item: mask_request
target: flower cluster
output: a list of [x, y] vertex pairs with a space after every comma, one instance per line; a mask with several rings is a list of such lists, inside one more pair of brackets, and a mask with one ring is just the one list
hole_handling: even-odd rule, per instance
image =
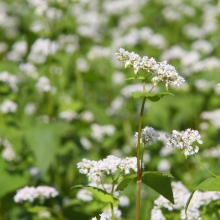
[[[151, 211], [151, 220], [159, 219], [161, 220], [165, 220], [165, 218], [161, 210], [161, 209], [165, 209], [171, 212], [171, 211], [175, 211], [179, 210], [180, 212], [180, 219], [186, 219], [185, 210], [185, 206], [188, 199], [190, 195], [190, 193], [186, 187], [180, 182], [172, 182], [172, 187], [174, 198], [175, 204], [170, 203], [167, 199], [160, 195], [154, 202], [154, 206], [152, 210]], [[218, 192], [206, 192], [196, 191], [191, 201], [187, 210], [187, 219], [196, 219], [201, 220], [201, 212], [200, 210], [202, 206], [206, 206], [213, 201], [215, 201], [220, 200], [220, 193]]]
[[[147, 143], [151, 145], [151, 144], [156, 143], [159, 139], [160, 141], [160, 136], [158, 132], [151, 127], [147, 126], [143, 129], [142, 128], [141, 137], [141, 143], [147, 144], [145, 143]], [[138, 140], [138, 132], [137, 133], [136, 131], [135, 136]]]
[[125, 63], [125, 68], [130, 67], [134, 68], [134, 73], [137, 74], [137, 73], [140, 69], [146, 72], [149, 72], [153, 74], [153, 78], [151, 80], [153, 84], [153, 86], [155, 86], [161, 81], [165, 81], [166, 87], [168, 90], [169, 84], [173, 84], [177, 87], [181, 86], [185, 79], [179, 75], [175, 69], [175, 67], [169, 64], [167, 64], [167, 61], [159, 62], [155, 62], [157, 61], [153, 58], [148, 58], [147, 56], [141, 57], [133, 52], [130, 52], [126, 51], [122, 48], [120, 48], [118, 53], [116, 53], [117, 57], [118, 60], [124, 63]]
[[115, 156], [111, 155], [108, 156], [108, 157], [102, 160], [97, 161], [89, 160], [84, 158], [82, 161], [77, 164], [77, 168], [78, 168], [80, 173], [87, 175], [88, 178], [90, 182], [101, 182], [101, 180], [104, 176], [105, 174], [110, 175], [116, 173], [117, 171], [122, 172], [126, 173], [124, 174], [128, 174], [130, 173], [130, 169], [136, 172], [137, 170], [137, 161], [136, 157], [127, 157], [123, 159], [121, 159]]
[[16, 195], [14, 197], [14, 201], [17, 203], [27, 201], [32, 202], [36, 199], [38, 199], [43, 202], [44, 200], [52, 197], [53, 198], [57, 196], [58, 194], [57, 190], [55, 188], [47, 186], [39, 186], [35, 188], [36, 187], [29, 187], [27, 186], [17, 191]]
[[166, 145], [166, 147], [175, 147], [179, 149], [183, 150], [183, 154], [184, 154], [186, 158], [187, 156], [192, 155], [198, 152], [199, 151], [199, 147], [197, 146], [192, 146], [195, 141], [196, 143], [196, 141], [200, 144], [202, 144], [201, 136], [197, 130], [187, 129], [185, 131], [181, 131], [173, 130], [171, 135], [167, 134], [166, 135], [167, 139], [168, 137], [168, 142]]

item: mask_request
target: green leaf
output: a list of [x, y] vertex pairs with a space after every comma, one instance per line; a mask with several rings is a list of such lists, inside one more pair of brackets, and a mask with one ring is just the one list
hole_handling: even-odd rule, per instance
[[34, 213], [38, 213], [45, 210], [48, 210], [48, 207], [42, 206], [33, 206], [35, 207], [28, 208], [28, 212]]
[[211, 177], [209, 178], [208, 178], [201, 183], [197, 186], [195, 187], [190, 196], [188, 200], [187, 201], [185, 209], [185, 213], [187, 213], [187, 210], [190, 202], [196, 190], [205, 191], [220, 191], [220, 178]]
[[137, 177], [137, 174], [129, 174], [131, 175], [126, 175], [121, 181], [118, 185], [116, 189], [117, 192], [119, 190], [122, 191], [127, 187], [131, 180]]
[[0, 171], [1, 175], [0, 180], [0, 198], [4, 196], [8, 193], [9, 193], [26, 185], [28, 185], [27, 184], [29, 180], [29, 176], [28, 174], [22, 175], [13, 175], [6, 171], [5, 166], [6, 166], [4, 161], [0, 157]]
[[145, 97], [150, 100], [150, 101], [155, 102], [159, 100], [166, 95], [170, 95], [174, 96], [174, 94], [167, 92], [154, 93], [140, 92], [132, 92], [133, 97], [136, 98]]
[[171, 183], [170, 179], [172, 175], [170, 173], [166, 172], [167, 173], [155, 172], [144, 172], [142, 176], [142, 182], [150, 187], [167, 199], [172, 203], [174, 204], [173, 192], [172, 191]]
[[45, 173], [48, 169], [53, 160], [54, 159], [59, 147], [60, 139], [61, 135], [69, 125], [63, 123], [49, 124], [40, 124], [40, 123], [31, 128], [28, 128], [25, 133], [25, 137], [27, 141], [28, 144], [32, 150], [35, 156], [36, 160], [36, 166], [40, 169], [42, 173]]
[[118, 198], [117, 197], [112, 195], [108, 193], [103, 190], [96, 187], [91, 186], [77, 185], [75, 186], [74, 186], [70, 189], [77, 188], [82, 188], [86, 189], [92, 193], [94, 198], [102, 202], [108, 203], [117, 204], [118, 200]]

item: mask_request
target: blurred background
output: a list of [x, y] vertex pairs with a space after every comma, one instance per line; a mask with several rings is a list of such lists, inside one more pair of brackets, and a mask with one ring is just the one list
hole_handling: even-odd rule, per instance
[[[101, 205], [90, 201], [86, 202], [77, 197], [77, 190], [69, 189], [74, 185], [88, 183], [86, 177], [80, 173], [75, 165], [84, 158], [92, 160], [100, 160], [109, 155], [114, 155], [119, 157], [136, 156], [136, 152], [134, 134], [137, 130], [141, 99], [133, 99], [130, 92], [143, 90], [139, 81], [126, 81], [125, 79], [133, 76], [133, 70], [124, 68], [114, 55], [120, 47], [143, 56], [153, 57], [158, 61], [168, 61], [186, 81], [180, 88], [169, 88], [175, 96], [166, 96], [158, 102], [146, 102], [143, 126], [151, 126], [161, 132], [161, 142], [148, 147], [144, 155], [145, 170], [156, 171], [170, 171], [177, 181], [182, 181], [190, 191], [209, 175], [191, 157], [185, 159], [179, 150], [165, 148], [164, 133], [191, 128], [200, 132], [203, 142], [197, 157], [211, 171], [218, 174], [220, 162], [220, 85], [220, 19], [220, 2], [212, 0], [138, 0], [26, 0], [0, 0], [0, 156], [0, 220], [37, 219], [59, 219], [51, 215], [42, 217], [37, 213], [29, 213], [26, 208], [37, 204], [16, 204], [13, 199], [17, 190], [26, 186], [50, 185], [56, 188], [60, 195], [47, 201], [44, 205], [61, 212], [66, 219], [88, 220], [101, 212]], [[158, 194], [143, 186], [141, 214], [143, 220], [149, 219], [153, 203]], [[129, 198], [129, 206], [121, 207], [123, 220], [133, 219], [135, 203], [135, 182], [121, 193]], [[158, 91], [166, 91], [164, 85], [157, 86]]]

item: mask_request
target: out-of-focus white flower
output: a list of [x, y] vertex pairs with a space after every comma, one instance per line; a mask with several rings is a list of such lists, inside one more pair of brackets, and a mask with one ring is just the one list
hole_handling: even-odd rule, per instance
[[32, 63], [28, 62], [29, 63], [22, 63], [19, 65], [19, 69], [23, 72], [28, 76], [35, 79], [38, 77], [37, 69]]
[[195, 141], [196, 143], [202, 144], [201, 136], [197, 130], [187, 129], [185, 131], [181, 131], [173, 130], [171, 135], [166, 134], [167, 139], [168, 137], [168, 143], [167, 141], [166, 147], [176, 147], [177, 149], [181, 149], [183, 154], [187, 159], [187, 156], [192, 155], [199, 152], [199, 148], [196, 144], [196, 146], [193, 146]]
[[202, 53], [207, 54], [211, 53], [213, 51], [213, 47], [211, 43], [210, 42], [206, 40], [201, 39], [196, 41], [195, 41], [191, 46], [193, 50], [196, 50]]
[[101, 140], [103, 139], [105, 135], [110, 136], [114, 134], [115, 132], [115, 127], [112, 125], [103, 125], [95, 124], [95, 123], [91, 125], [92, 132], [91, 137], [99, 141], [103, 141]]
[[121, 195], [123, 196], [119, 196], [119, 206], [124, 207], [125, 207], [129, 206], [130, 202], [129, 198], [127, 196]]
[[13, 61], [18, 61], [22, 60], [23, 56], [26, 54], [27, 50], [27, 42], [25, 41], [21, 41], [14, 43], [12, 47], [12, 50], [7, 53], [7, 59]]
[[121, 72], [117, 71], [113, 73], [112, 78], [112, 82], [116, 85], [122, 85], [125, 81], [125, 75]]
[[164, 159], [160, 160], [160, 161], [157, 166], [157, 170], [162, 172], [165, 171], [169, 171], [171, 167], [171, 166], [169, 161], [165, 159]]
[[67, 110], [59, 113], [59, 118], [65, 121], [71, 121], [76, 118], [77, 118], [78, 114], [72, 110], [70, 109]]
[[[160, 141], [160, 136], [158, 132], [154, 129], [152, 127], [146, 126], [143, 130], [142, 128], [140, 139], [141, 137], [141, 143], [145, 143], [144, 144], [148, 143], [150, 145], [156, 143], [159, 139]], [[138, 138], [138, 132], [135, 132], [135, 137]]]
[[106, 158], [102, 160], [97, 161], [89, 160], [84, 158], [81, 162], [77, 163], [77, 169], [78, 167], [80, 173], [85, 174], [88, 178], [90, 182], [100, 182], [104, 175], [112, 175], [118, 170], [125, 173], [125, 174], [129, 174], [131, 169], [132, 170], [137, 171], [137, 161], [136, 157], [127, 157], [123, 159], [121, 159], [112, 155], [111, 155]]
[[76, 62], [77, 68], [79, 71], [83, 72], [87, 72], [89, 69], [89, 65], [88, 61], [84, 58], [78, 58]]
[[45, 210], [44, 211], [40, 211], [38, 214], [38, 217], [44, 219], [50, 218], [51, 217], [51, 213], [49, 211]]
[[27, 103], [24, 109], [25, 114], [27, 115], [31, 115], [35, 113], [37, 109], [36, 108], [36, 104], [31, 102], [30, 102], [28, 103]]
[[38, 38], [31, 47], [31, 50], [28, 56], [28, 60], [32, 62], [33, 63], [41, 64], [45, 62], [46, 62], [46, 60], [48, 55], [53, 54], [57, 51], [58, 47], [57, 43], [50, 40], [51, 39], [46, 39]]
[[83, 137], [79, 139], [81, 140], [80, 141], [84, 149], [88, 150], [91, 149], [92, 144], [91, 143], [87, 138]]
[[39, 93], [42, 93], [51, 91], [51, 87], [50, 80], [45, 76], [43, 76], [39, 78], [37, 83], [36, 86], [37, 89]]
[[46, 199], [53, 198], [57, 196], [58, 194], [57, 190], [55, 188], [47, 186], [39, 186], [35, 188], [36, 187], [29, 187], [27, 186], [17, 191], [16, 195], [14, 196], [14, 200], [17, 204], [18, 203], [26, 201], [32, 202], [36, 199], [41, 199], [39, 200], [43, 201]]
[[2, 82], [8, 84], [13, 91], [16, 92], [17, 92], [18, 88], [17, 87], [18, 82], [18, 78], [14, 75], [7, 72], [8, 71], [2, 71], [4, 72], [0, 72], [0, 82]]
[[2, 158], [7, 161], [9, 162], [14, 161], [16, 160], [17, 156], [14, 150], [12, 150], [14, 149], [10, 147], [6, 147], [2, 152]]
[[48, 9], [48, 6], [47, 1], [41, 0], [27, 0], [30, 6], [34, 8], [35, 10], [36, 15], [42, 16]]
[[0, 42], [0, 53], [2, 53], [6, 52], [7, 48], [8, 50], [8, 45], [4, 42]]
[[94, 116], [92, 112], [88, 110], [86, 110], [82, 112], [81, 115], [81, 119], [87, 122], [92, 122], [94, 120]]
[[5, 100], [1, 103], [0, 108], [1, 112], [6, 113], [4, 114], [11, 113], [15, 113], [17, 109], [17, 104], [14, 102], [10, 100]]
[[76, 197], [81, 200], [85, 202], [92, 201], [93, 200], [92, 193], [86, 189], [80, 189], [77, 194]]
[[208, 111], [202, 112], [201, 117], [203, 119], [210, 121], [216, 128], [220, 128], [220, 109], [217, 109], [213, 111]]

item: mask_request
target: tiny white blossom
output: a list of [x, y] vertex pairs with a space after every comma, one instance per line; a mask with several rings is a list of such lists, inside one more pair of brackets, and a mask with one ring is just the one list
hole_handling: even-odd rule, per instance
[[168, 138], [168, 143], [167, 141], [166, 147], [175, 147], [182, 150], [183, 153], [185, 157], [192, 155], [198, 152], [199, 151], [199, 147], [197, 146], [193, 146], [194, 142], [199, 142], [197, 143], [202, 144], [201, 136], [197, 130], [187, 129], [185, 131], [181, 131], [173, 130], [171, 135], [168, 135], [167, 133], [166, 137]]
[[1, 112], [6, 113], [4, 114], [11, 113], [15, 113], [17, 109], [17, 104], [14, 102], [10, 100], [5, 100], [1, 103], [0, 108]]
[[77, 169], [78, 167], [80, 173], [85, 174], [90, 182], [100, 182], [102, 178], [106, 175], [112, 175], [118, 171], [120, 172], [124, 172], [125, 174], [129, 174], [131, 169], [132, 170], [136, 172], [137, 172], [137, 161], [136, 157], [127, 157], [123, 159], [117, 157], [112, 155], [109, 155], [108, 157], [102, 160], [97, 161], [85, 159], [85, 157], [81, 162], [77, 163]]
[[36, 187], [29, 187], [27, 186], [17, 191], [16, 195], [14, 196], [14, 200], [17, 204], [18, 203], [26, 201], [32, 202], [36, 199], [40, 199], [41, 201], [45, 201], [44, 200], [52, 197], [53, 198], [57, 196], [58, 194], [58, 193], [55, 188], [47, 186], [39, 186], [35, 188]]
[[[143, 130], [142, 128], [141, 137], [141, 143], [147, 144], [145, 143], [151, 144], [149, 145], [156, 143], [159, 139], [160, 141], [160, 136], [158, 132], [154, 129], [152, 127], [146, 126]], [[136, 138], [138, 138], [138, 132], [136, 132], [135, 135]]]
[[51, 86], [50, 81], [46, 76], [43, 76], [39, 78], [37, 83], [36, 86], [37, 89], [39, 93], [48, 92], [51, 90]]
[[67, 110], [59, 113], [59, 118], [65, 121], [71, 121], [76, 118], [78, 114], [70, 109]]
[[134, 71], [135, 75], [140, 69], [146, 72], [149, 72], [153, 74], [152, 82], [153, 86], [156, 86], [159, 82], [164, 81], [166, 86], [167, 91], [170, 84], [172, 84], [177, 87], [181, 86], [185, 79], [179, 75], [173, 66], [169, 64], [167, 64], [167, 61], [159, 62], [155, 62], [157, 61], [153, 58], [148, 58], [147, 56], [141, 57], [133, 52], [130, 52], [126, 51], [122, 48], [120, 48], [118, 52], [117, 54], [116, 52], [117, 58], [117, 59], [123, 63], [125, 63], [125, 68], [132, 67]]

